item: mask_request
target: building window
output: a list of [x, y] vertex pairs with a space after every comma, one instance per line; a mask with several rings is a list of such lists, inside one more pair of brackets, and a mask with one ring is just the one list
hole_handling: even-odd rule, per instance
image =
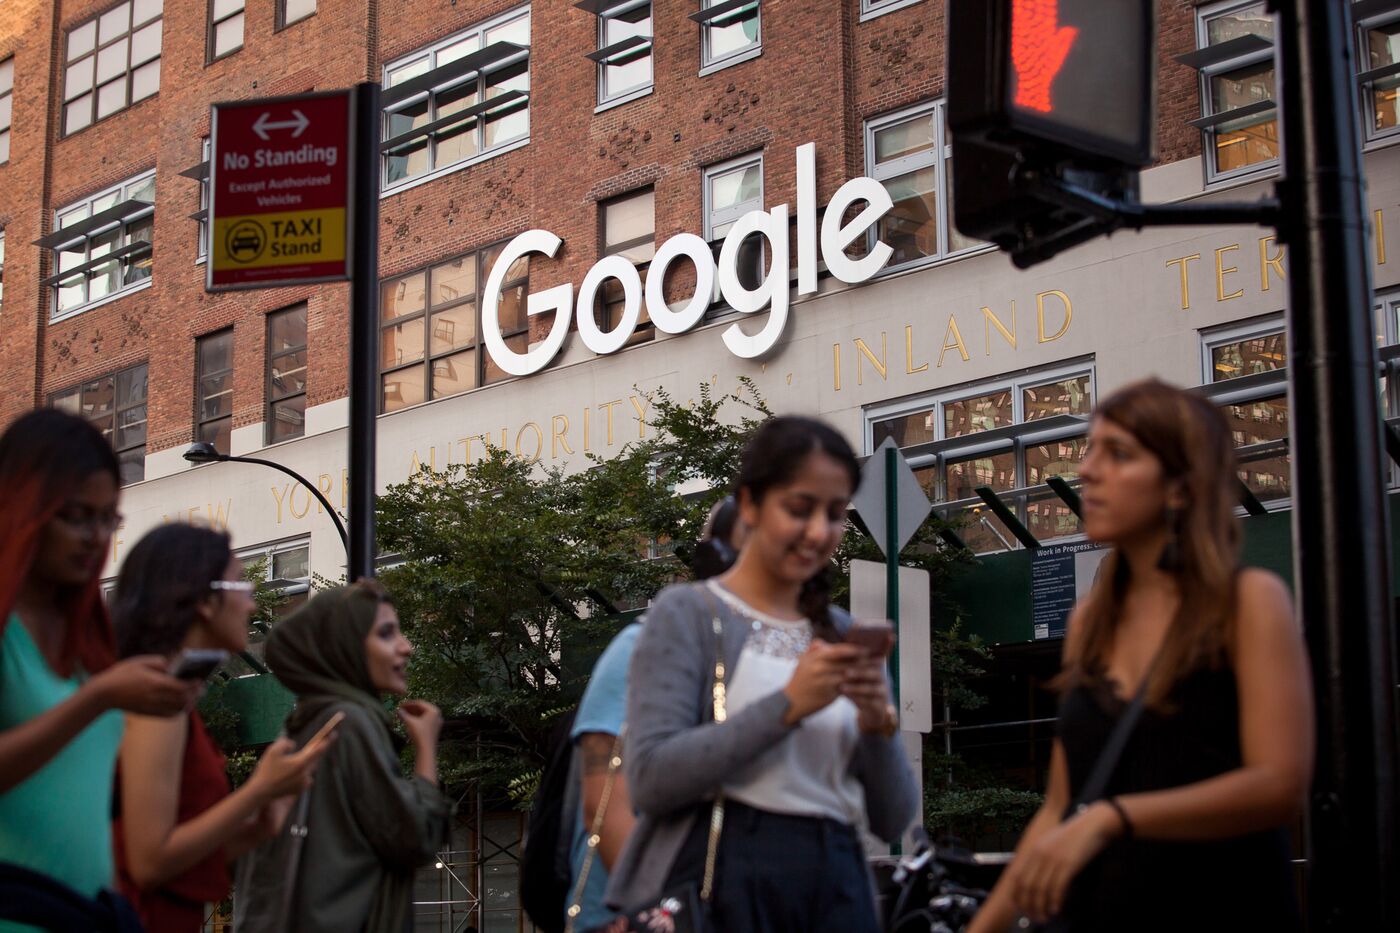
[[64, 88], [63, 135], [72, 134], [145, 98], [154, 95], [159, 89], [162, 24], [162, 0], [127, 0], [68, 32], [66, 39]]
[[[763, 209], [763, 154], [758, 153], [706, 168], [704, 175], [705, 238], [714, 248], [718, 257], [719, 243], [738, 219], [751, 211]], [[747, 237], [738, 252], [737, 266], [741, 283], [747, 288], [755, 289], [762, 283], [764, 272], [764, 237]], [[716, 300], [719, 296], [719, 283], [716, 277]]]
[[1285, 332], [1281, 316], [1273, 315], [1269, 319], [1203, 333], [1202, 342], [1207, 394], [1221, 409], [1226, 418], [1240, 464], [1240, 479], [1262, 501], [1285, 499], [1291, 495], [1291, 477], [1288, 447], [1289, 417], [1286, 377], [1287, 354]]
[[1279, 154], [1278, 115], [1275, 102], [1274, 19], [1263, 2], [1235, 3], [1207, 6], [1197, 10], [1197, 51], [1177, 58], [1199, 72], [1202, 118], [1189, 122], [1203, 131], [1208, 180], [1213, 181], [1276, 166]]
[[1013, 548], [1017, 540], [986, 507], [976, 489], [990, 486], [1040, 542], [1081, 533], [1082, 525], [1071, 509], [1044, 484], [1052, 475], [1074, 481], [1087, 444], [1087, 417], [1092, 409], [1094, 386], [1092, 367], [1085, 366], [1037, 373], [909, 402], [882, 406], [867, 413], [870, 451], [891, 437], [902, 448], [942, 518], [964, 522], [959, 534], [975, 553]]
[[198, 410], [196, 440], [211, 444], [221, 453], [230, 453], [230, 438], [232, 425], [233, 379], [233, 332], [232, 328], [197, 339], [197, 396]]
[[305, 429], [307, 354], [307, 305], [303, 303], [270, 314], [267, 319], [268, 366], [266, 388], [267, 410], [265, 417], [265, 437], [268, 444], [303, 436]]
[[700, 11], [689, 17], [700, 24], [702, 53], [701, 74], [757, 57], [761, 52], [761, 0], [702, 0]]
[[[310, 595], [309, 542], [302, 540], [262, 546], [241, 551], [237, 555], [247, 569], [248, 577], [254, 580], [264, 592], [272, 592], [278, 599], [274, 611], [275, 619], [280, 620], [307, 601]], [[264, 663], [265, 643], [271, 629], [262, 620], [254, 619], [250, 626], [246, 649], [237, 657], [228, 659], [223, 670], [234, 678], [268, 673]]]
[[13, 108], [13, 92], [14, 60], [12, 56], [0, 62], [0, 163], [8, 162], [10, 157]]
[[275, 28], [279, 30], [302, 20], [314, 14], [317, 8], [316, 0], [278, 0], [277, 7]]
[[[384, 281], [381, 286], [381, 409], [386, 413], [505, 379], [508, 375], [494, 364], [480, 335], [479, 308], [487, 277], [505, 245], [498, 244], [484, 250], [460, 256], [425, 269]], [[528, 289], [528, 257], [517, 259], [505, 274], [498, 310], [502, 335], [508, 348], [524, 354], [529, 342], [526, 296]]]
[[922, 0], [861, 0], [861, 21], [875, 18], [884, 14], [916, 4]]
[[54, 231], [36, 242], [41, 247], [53, 250], [57, 272], [42, 282], [53, 289], [54, 319], [74, 313], [94, 303], [130, 291], [149, 282], [152, 266], [152, 240], [155, 206], [155, 172], [151, 171], [56, 211]]
[[601, 0], [592, 6], [597, 8], [599, 38], [597, 50], [586, 56], [596, 63], [598, 71], [598, 101], [600, 105], [632, 99], [650, 91], [653, 84], [653, 42], [652, 3], [648, 0], [626, 0], [608, 5], [606, 0]]
[[4, 231], [0, 229], [0, 310], [3, 310], [3, 286], [4, 288], [3, 276], [5, 256], [5, 238]]
[[209, 247], [209, 210], [210, 194], [209, 179], [210, 137], [203, 137], [201, 144], [202, 162], [192, 170], [199, 183], [199, 211], [192, 216], [197, 222], [197, 264], [207, 259]]
[[[616, 198], [600, 205], [600, 256], [621, 255], [638, 267], [644, 290], [648, 265], [655, 253], [655, 199], [654, 188]], [[619, 327], [624, 307], [624, 294], [620, 281], [608, 277], [597, 300], [595, 315], [599, 328], [606, 333]], [[652, 339], [654, 332], [643, 302], [639, 323], [629, 343], [637, 343]]]
[[123, 485], [144, 480], [147, 425], [148, 366], [143, 364], [96, 379], [52, 395], [50, 399], [51, 407], [84, 417], [101, 431], [112, 445], [118, 457]]
[[244, 14], [245, 0], [210, 0], [207, 60], [212, 62], [231, 54], [242, 48], [244, 40]]
[[1400, 92], [1400, 3], [1394, 3], [1390, 9], [1367, 16], [1358, 9], [1357, 38], [1357, 66], [1360, 71], [1358, 78], [1363, 102], [1363, 119], [1366, 140], [1372, 140], [1400, 134], [1400, 104], [1396, 101]]
[[529, 66], [530, 14], [527, 8], [460, 32], [428, 48], [390, 63], [384, 70], [382, 145], [384, 187], [390, 188], [452, 166], [468, 164], [529, 140]]
[[945, 257], [986, 244], [958, 232], [952, 221], [952, 148], [944, 127], [944, 109], [941, 103], [924, 104], [873, 120], [866, 124], [866, 172], [888, 189], [894, 204], [870, 233], [869, 247], [881, 240], [894, 250], [886, 270]]

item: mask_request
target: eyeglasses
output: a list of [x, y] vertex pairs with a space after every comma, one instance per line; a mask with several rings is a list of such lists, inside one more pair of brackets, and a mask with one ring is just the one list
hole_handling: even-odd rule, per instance
[[238, 581], [217, 580], [210, 582], [210, 588], [215, 590], [239, 592], [250, 596], [255, 591], [256, 587], [254, 583], [247, 581]]
[[124, 516], [114, 511], [101, 512], [79, 505], [66, 505], [55, 512], [55, 518], [75, 530], [93, 532], [112, 533], [124, 522]]

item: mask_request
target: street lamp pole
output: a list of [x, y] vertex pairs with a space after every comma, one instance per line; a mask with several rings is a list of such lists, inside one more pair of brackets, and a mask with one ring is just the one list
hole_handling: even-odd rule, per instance
[[348, 556], [350, 550], [348, 533], [342, 519], [321, 491], [307, 479], [284, 465], [270, 460], [219, 453], [212, 443], [200, 442], [191, 445], [182, 457], [191, 463], [234, 462], [254, 464], [273, 468], [289, 476], [309, 491], [331, 517]]

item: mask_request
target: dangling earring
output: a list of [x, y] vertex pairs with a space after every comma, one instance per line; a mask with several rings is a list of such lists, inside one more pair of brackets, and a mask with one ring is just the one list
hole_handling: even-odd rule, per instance
[[1183, 561], [1180, 540], [1180, 521], [1182, 514], [1181, 510], [1167, 507], [1166, 514], [1167, 538], [1157, 564], [1159, 570], [1170, 573], [1177, 573], [1182, 569]]

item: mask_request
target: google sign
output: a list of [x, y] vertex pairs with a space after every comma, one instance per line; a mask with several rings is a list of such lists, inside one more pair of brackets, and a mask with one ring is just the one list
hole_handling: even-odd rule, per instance
[[[702, 319], [714, 293], [716, 276], [723, 299], [740, 314], [754, 314], [769, 306], [770, 317], [757, 333], [749, 334], [736, 322], [721, 334], [727, 349], [740, 358], [758, 358], [772, 350], [786, 327], [790, 302], [789, 209], [786, 203], [766, 211], [753, 211], [739, 218], [725, 236], [717, 265], [708, 244], [698, 235], [683, 233], [669, 238], [655, 253], [644, 289], [637, 267], [621, 256], [606, 256], [591, 267], [575, 294], [570, 282], [527, 295], [527, 315], [557, 312], [552, 327], [544, 340], [523, 354], [507, 346], [500, 330], [499, 305], [505, 273], [517, 259], [535, 252], [553, 258], [563, 242], [555, 233], [538, 229], [527, 230], [509, 242], [488, 273], [481, 321], [487, 351], [500, 368], [513, 376], [528, 376], [546, 367], [560, 352], [575, 314], [582, 343], [596, 354], [612, 354], [625, 346], [639, 323], [642, 302], [658, 330], [676, 335], [694, 328]], [[818, 230], [816, 195], [815, 143], [807, 143], [796, 150], [797, 199], [797, 291], [800, 296], [817, 292], [818, 252], [832, 275], [849, 285], [869, 280], [886, 264], [893, 250], [880, 241], [861, 259], [851, 259], [843, 251], [875, 225], [894, 204], [884, 186], [869, 177], [859, 177], [846, 182], [829, 201]], [[773, 261], [765, 279], [751, 290], [741, 282], [737, 268], [741, 242], [753, 235], [765, 237]], [[662, 288], [670, 265], [683, 257], [695, 265], [696, 281], [693, 296], [679, 308], [667, 304]], [[615, 329], [601, 331], [592, 312], [596, 295], [609, 277], [618, 280], [624, 293], [624, 310]], [[867, 205], [848, 224], [841, 221], [848, 209], [859, 203]]]

